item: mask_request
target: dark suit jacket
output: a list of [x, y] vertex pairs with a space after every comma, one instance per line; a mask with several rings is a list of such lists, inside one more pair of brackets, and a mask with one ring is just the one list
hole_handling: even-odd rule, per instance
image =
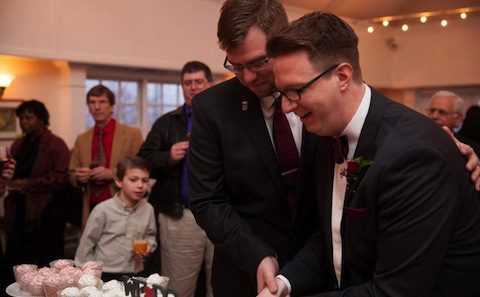
[[[212, 281], [215, 297], [236, 296], [247, 297], [256, 295], [256, 270], [261, 260], [268, 255], [277, 255], [281, 265], [291, 258], [317, 227], [315, 199], [307, 190], [312, 188], [312, 162], [303, 162], [300, 169], [302, 196], [297, 213], [291, 215], [286, 196], [282, 188], [281, 180], [274, 149], [269, 136], [258, 98], [235, 78], [208, 89], [196, 96], [193, 102], [193, 120], [188, 161], [190, 206], [198, 223], [205, 231], [215, 246]], [[301, 156], [311, 161], [317, 137], [304, 132]]]
[[342, 239], [342, 275], [340, 289], [336, 288], [332, 259], [331, 214], [331, 199], [334, 164], [325, 153], [319, 152], [317, 160], [318, 174], [329, 177], [318, 185], [322, 226], [296, 258], [281, 271], [291, 282], [294, 296], [323, 292], [319, 285], [330, 286], [330, 292], [321, 293], [316, 296], [480, 296], [480, 203], [464, 167], [466, 162], [447, 135], [433, 121], [399, 104], [389, 100], [372, 89], [372, 101], [359, 140], [354, 157], [362, 156], [374, 161], [356, 188], [346, 193], [341, 229]]

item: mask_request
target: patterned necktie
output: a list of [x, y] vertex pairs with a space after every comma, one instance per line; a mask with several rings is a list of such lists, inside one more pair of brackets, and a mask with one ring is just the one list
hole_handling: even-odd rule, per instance
[[349, 149], [348, 144], [348, 139], [346, 135], [341, 136], [337, 138], [331, 136], [330, 140], [332, 155], [336, 164], [342, 164], [347, 157]]
[[296, 192], [298, 180], [298, 170], [300, 162], [299, 154], [297, 149], [289, 123], [281, 108], [281, 100], [276, 100], [274, 104], [275, 105], [275, 109], [273, 117], [273, 139], [277, 155], [277, 158], [283, 182], [287, 195], [291, 209], [295, 211], [296, 205]]
[[103, 141], [104, 141], [104, 136], [105, 132], [103, 130], [99, 130], [98, 135], [98, 139], [96, 151], [96, 160], [95, 160], [99, 167], [100, 166], [105, 166], [106, 164], [106, 158], [105, 149]]

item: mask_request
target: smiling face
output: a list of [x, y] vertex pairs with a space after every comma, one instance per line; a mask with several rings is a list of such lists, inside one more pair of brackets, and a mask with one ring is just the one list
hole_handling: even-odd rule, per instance
[[[347, 106], [341, 99], [341, 91], [344, 83], [339, 72], [339, 68], [335, 68], [312, 84], [301, 92], [301, 100], [294, 102], [282, 97], [282, 108], [284, 112], [295, 112], [300, 118], [308, 131], [315, 134], [325, 136], [337, 136], [342, 132], [348, 123], [348, 116], [344, 111]], [[275, 58], [273, 69], [275, 76], [275, 84], [278, 89], [282, 91], [296, 89], [301, 87], [331, 66], [318, 70], [313, 67], [309, 60], [308, 55], [305, 51], [297, 51], [290, 54], [280, 56]]]
[[[227, 58], [230, 63], [238, 65], [244, 65], [262, 58], [266, 57], [266, 53], [267, 35], [259, 28], [253, 25], [249, 30], [240, 46], [237, 47], [231, 50], [227, 50]], [[264, 97], [270, 95], [274, 88], [274, 81], [272, 67], [272, 61], [270, 58], [264, 70], [258, 71], [252, 71], [246, 67], [240, 72], [235, 75], [240, 81], [244, 85], [259, 97]]]
[[120, 199], [128, 205], [132, 206], [136, 204], [137, 202], [143, 198], [145, 194], [148, 189], [149, 179], [149, 175], [148, 171], [142, 169], [136, 168], [130, 168], [125, 171], [125, 175], [121, 180], [116, 177], [114, 178], [116, 184], [121, 190], [120, 195]]

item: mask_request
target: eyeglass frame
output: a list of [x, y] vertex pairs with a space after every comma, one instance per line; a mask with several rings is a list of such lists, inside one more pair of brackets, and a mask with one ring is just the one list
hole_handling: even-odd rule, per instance
[[188, 80], [184, 80], [182, 81], [182, 85], [187, 88], [192, 87], [193, 85], [197, 86], [201, 86], [200, 87], [209, 82], [206, 78], [198, 78], [196, 79]]
[[[297, 102], [301, 100], [301, 93], [303, 92], [309, 87], [315, 83], [315, 82], [328, 73], [339, 66], [341, 64], [335, 64], [328, 68], [324, 71], [309, 81], [299, 88], [281, 91], [282, 90], [277, 90], [275, 91], [279, 92], [281, 96], [278, 97], [278, 101], [279, 100], [283, 97], [287, 98], [290, 102]], [[285, 92], [294, 92], [298, 95], [298, 99], [293, 99], [288, 96]]]
[[[248, 62], [244, 64], [239, 64], [233, 63], [229, 61], [227, 56], [225, 56], [225, 61], [224, 59], [223, 67], [227, 70], [235, 74], [238, 74], [242, 72], [246, 68], [251, 71], [254, 72], [259, 72], [264, 70], [270, 59], [271, 58], [266, 55], [257, 58], [252, 61]], [[255, 65], [256, 63], [260, 64], [256, 67]], [[235, 69], [235, 67], [239, 68], [241, 69]]]
[[445, 117], [456, 114], [460, 114], [460, 112], [456, 111], [449, 112], [442, 109], [436, 108], [429, 108], [431, 107], [425, 109], [425, 110], [428, 115], [432, 115], [435, 113], [442, 117]]

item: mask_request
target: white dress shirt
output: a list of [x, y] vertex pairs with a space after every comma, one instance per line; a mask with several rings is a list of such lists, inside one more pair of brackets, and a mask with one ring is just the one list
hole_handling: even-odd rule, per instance
[[[331, 221], [332, 237], [333, 261], [338, 284], [340, 287], [342, 260], [342, 240], [340, 231], [347, 183], [346, 178], [340, 173], [346, 169], [347, 165], [347, 159], [341, 164], [336, 164], [334, 171], [334, 178], [332, 196], [332, 210]], [[352, 160], [354, 155], [355, 150], [358, 143], [359, 136], [369, 109], [371, 98], [371, 89], [365, 84], [365, 91], [360, 104], [357, 110], [349, 123], [341, 135], [345, 135], [348, 137], [349, 149], [347, 157], [348, 160]]]

